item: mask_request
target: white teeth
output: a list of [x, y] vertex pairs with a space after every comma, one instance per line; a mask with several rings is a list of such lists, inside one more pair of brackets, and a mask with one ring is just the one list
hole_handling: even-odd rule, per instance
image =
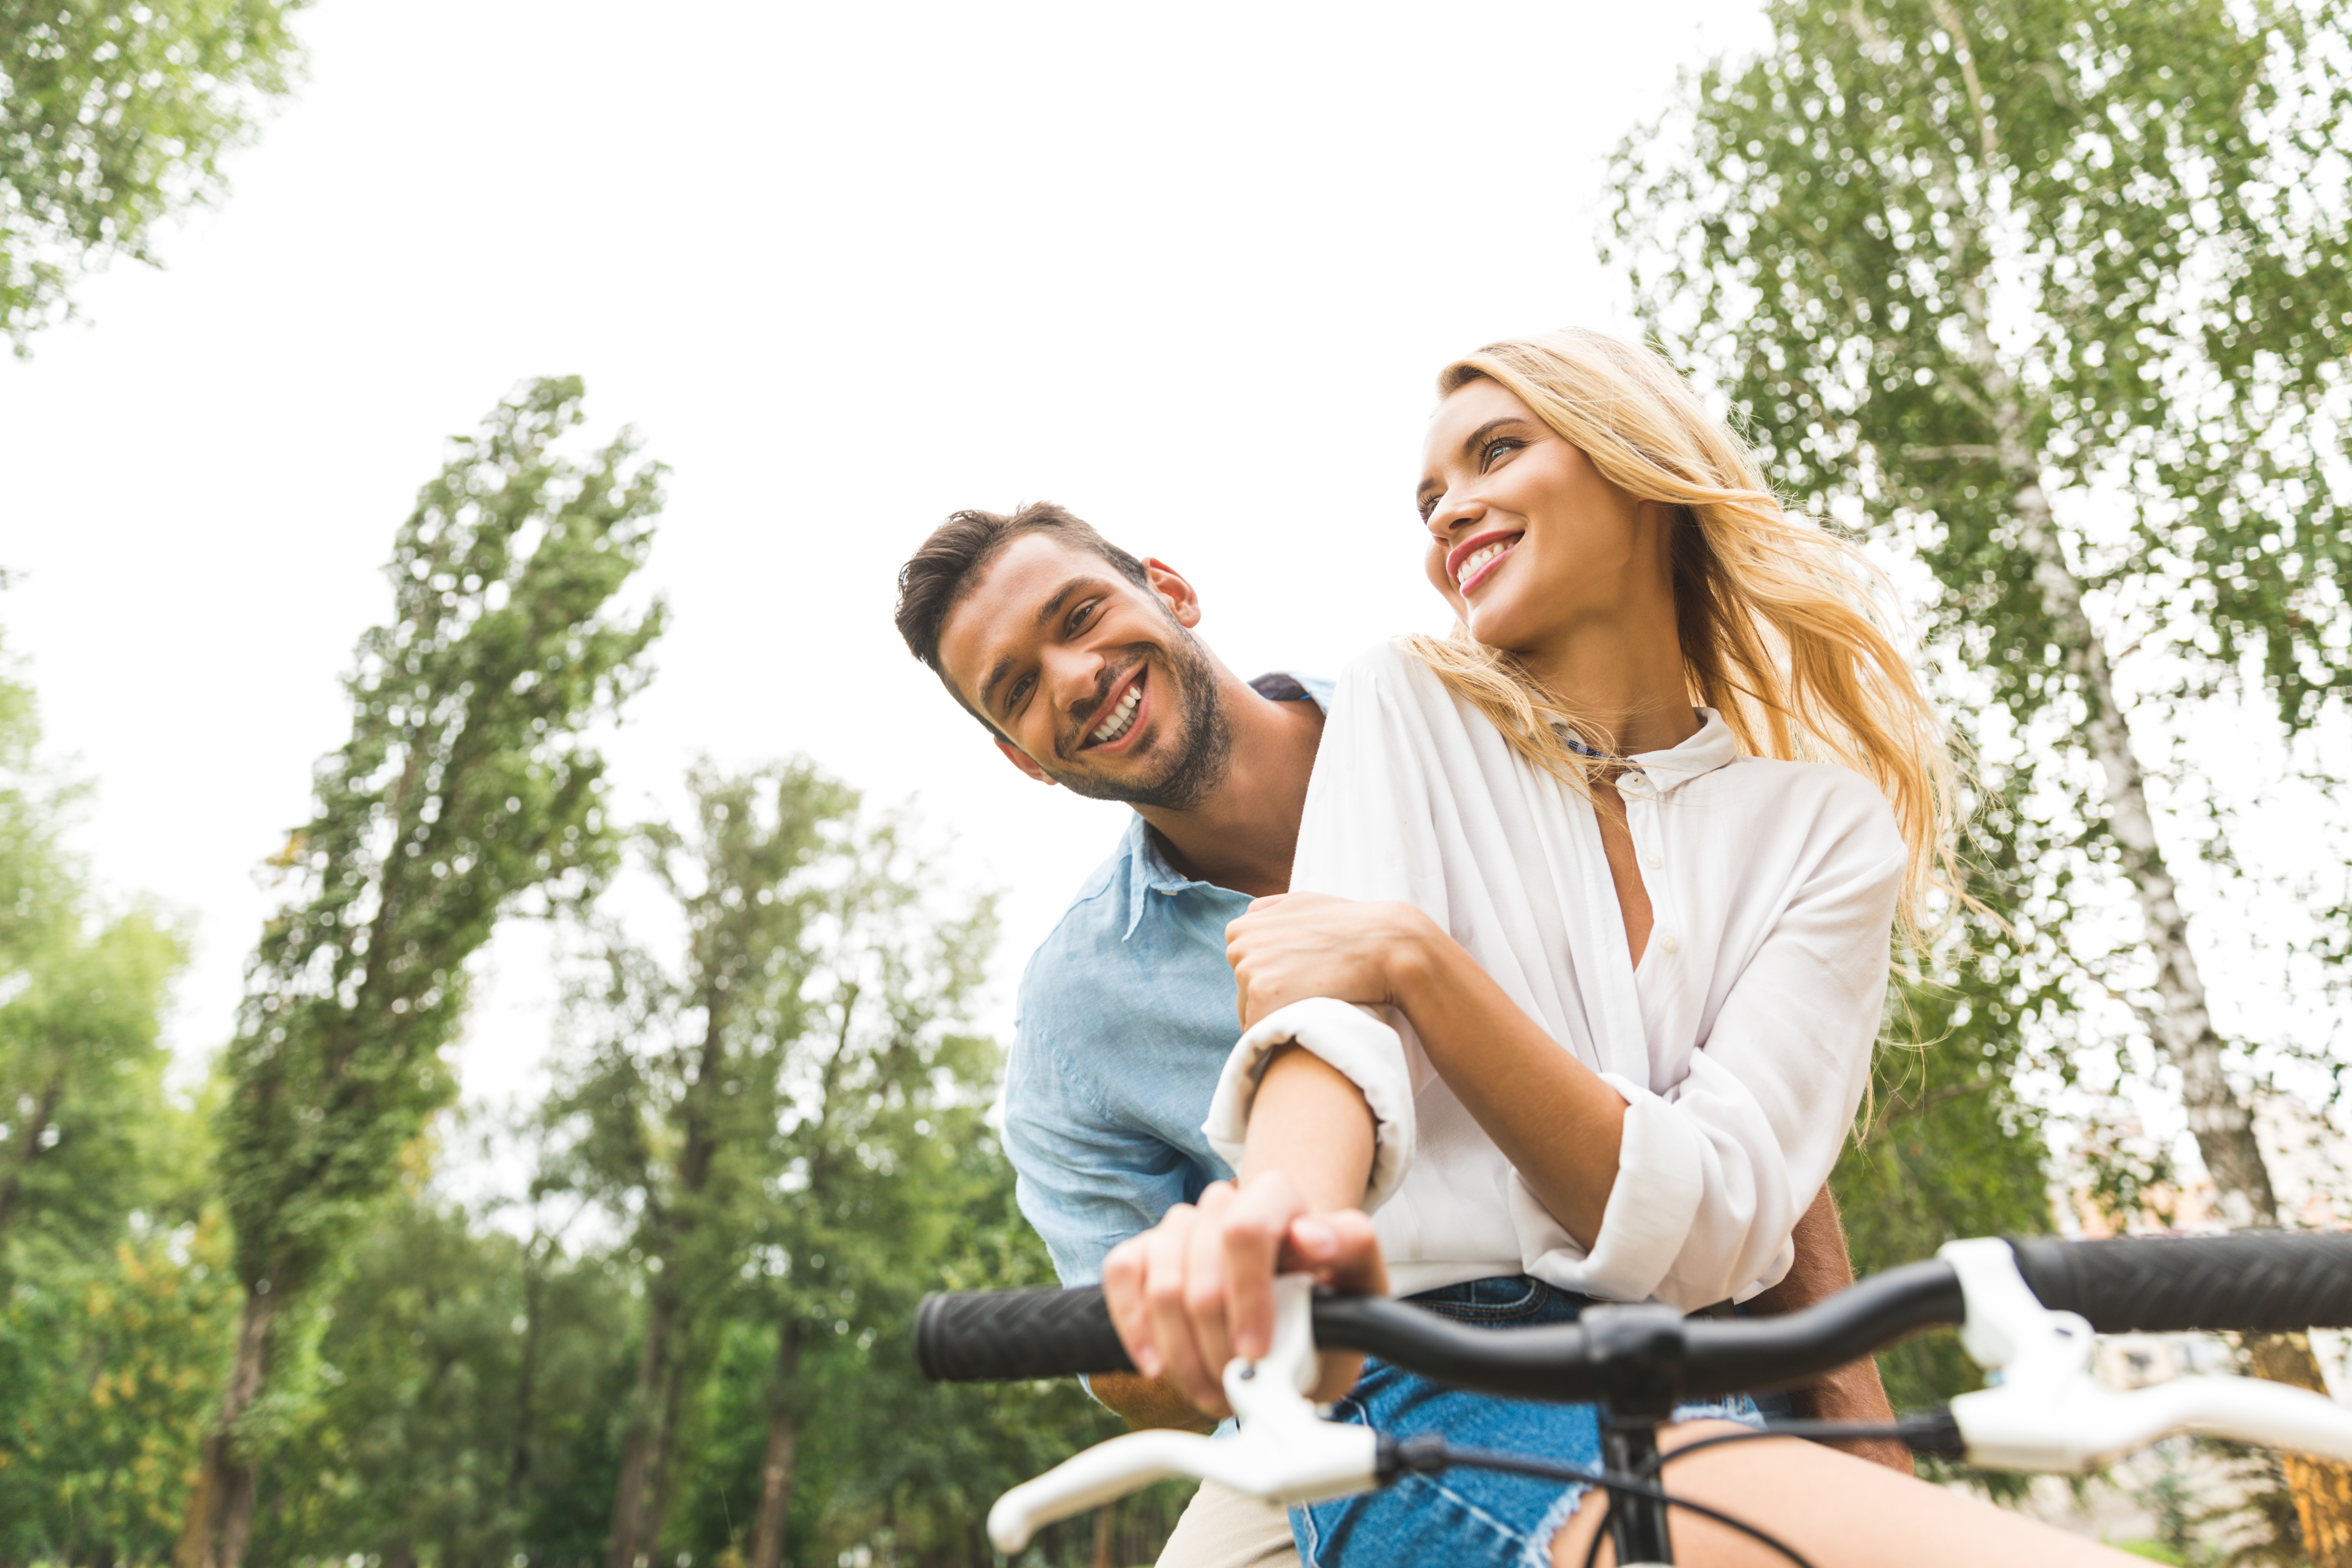
[[1103, 744], [1118, 739], [1124, 734], [1131, 723], [1141, 699], [1140, 684], [1129, 686], [1127, 692], [1104, 721], [1089, 736], [1089, 744]]
[[1466, 582], [1483, 566], [1509, 549], [1517, 542], [1515, 539], [1489, 544], [1474, 552], [1463, 561], [1456, 574], [1456, 584]]

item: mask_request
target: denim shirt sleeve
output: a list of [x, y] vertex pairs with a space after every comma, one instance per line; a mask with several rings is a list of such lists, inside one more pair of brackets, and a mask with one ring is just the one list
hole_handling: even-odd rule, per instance
[[1154, 1225], [1170, 1206], [1195, 1196], [1199, 1177], [1184, 1155], [1151, 1132], [1108, 1111], [1083, 1068], [1085, 1036], [1116, 1026], [1113, 1017], [1078, 1016], [1089, 991], [1062, 973], [1051, 950], [1040, 950], [1024, 975], [1006, 1087], [1004, 1143], [1015, 1172], [1017, 1205], [1045, 1243], [1058, 1276], [1066, 1286], [1098, 1280], [1104, 1257], [1117, 1243]]

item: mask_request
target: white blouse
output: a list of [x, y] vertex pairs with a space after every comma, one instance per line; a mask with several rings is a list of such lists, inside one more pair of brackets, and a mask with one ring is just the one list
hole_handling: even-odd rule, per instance
[[1383, 645], [1349, 668], [1327, 722], [1306, 805], [1291, 887], [1354, 900], [1412, 901], [1454, 936], [1515, 1003], [1627, 1101], [1618, 1176], [1590, 1249], [1554, 1220], [1433, 1069], [1401, 1015], [1317, 1000], [1284, 1007], [1246, 1033], [1227, 1062], [1205, 1130], [1219, 1152], [1236, 1164], [1259, 1070], [1273, 1046], [1293, 1040], [1336, 1065], [1363, 1089], [1380, 1127], [1367, 1200], [1399, 1295], [1491, 1275], [1528, 1273], [1564, 1289], [1614, 1300], [1662, 1300], [1686, 1310], [1766, 1289], [1788, 1270], [1792, 1229], [1828, 1176], [1864, 1092], [1885, 998], [1891, 925], [1906, 857], [1889, 806], [1871, 783], [1848, 769], [1739, 756], [1725, 721], [1706, 709], [1699, 733], [1671, 750], [1637, 755], [1619, 785], [1654, 921], [1640, 966], [1633, 966], [1592, 805], [1574, 790], [1518, 754], [1486, 719], [1402, 647]]

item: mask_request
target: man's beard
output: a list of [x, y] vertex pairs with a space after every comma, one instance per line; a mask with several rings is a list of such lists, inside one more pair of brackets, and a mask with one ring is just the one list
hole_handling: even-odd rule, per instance
[[[1155, 723], [1181, 725], [1162, 749], [1167, 760], [1154, 777], [1108, 777], [1089, 773], [1047, 770], [1055, 780], [1078, 795], [1173, 811], [1193, 810], [1223, 782], [1230, 766], [1232, 744], [1231, 727], [1212, 664], [1188, 629], [1179, 626], [1167, 647], [1162, 677], [1174, 689], [1154, 693], [1177, 699], [1173, 711], [1162, 703]], [[1105, 677], [1105, 693], [1123, 675], [1122, 671]]]

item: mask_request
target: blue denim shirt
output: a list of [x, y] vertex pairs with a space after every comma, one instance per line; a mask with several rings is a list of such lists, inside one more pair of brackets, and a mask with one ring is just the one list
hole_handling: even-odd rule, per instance
[[[1238, 1035], [1236, 987], [1225, 957], [1224, 929], [1250, 902], [1247, 895], [1181, 876], [1168, 864], [1144, 818], [1136, 816], [1116, 851], [1091, 876], [1024, 972], [1007, 1071], [1005, 1136], [1021, 1210], [1042, 1237], [1066, 1285], [1097, 1280], [1106, 1252], [1232, 1172], [1207, 1146], [1202, 1127], [1221, 1069]], [[1334, 682], [1276, 673], [1250, 683], [1264, 696], [1329, 706]]]

